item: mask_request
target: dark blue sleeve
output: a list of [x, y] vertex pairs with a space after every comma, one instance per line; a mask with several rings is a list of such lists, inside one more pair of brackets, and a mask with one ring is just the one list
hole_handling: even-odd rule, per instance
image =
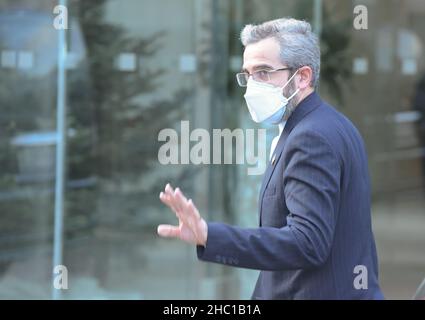
[[285, 166], [283, 177], [284, 181], [284, 194], [287, 207], [290, 213], [287, 218], [287, 224], [281, 228], [264, 227], [256, 228], [242, 228], [220, 223], [208, 223], [208, 235], [206, 247], [197, 246], [197, 257], [201, 260], [252, 269], [267, 270], [300, 269], [313, 268], [321, 265], [326, 262], [331, 250], [334, 231], [339, 201], [340, 175], [341, 170], [338, 157], [328, 142], [317, 134], [313, 132], [306, 132], [292, 138], [283, 158], [278, 162]]

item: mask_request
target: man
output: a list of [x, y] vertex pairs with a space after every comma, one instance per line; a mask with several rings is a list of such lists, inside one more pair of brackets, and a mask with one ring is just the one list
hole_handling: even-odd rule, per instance
[[319, 79], [320, 53], [317, 37], [313, 34], [309, 23], [292, 19], [279, 19], [256, 26], [248, 25], [242, 30], [241, 39], [244, 46], [243, 72], [237, 75], [238, 84], [247, 87], [245, 98], [253, 121], [278, 124], [280, 135], [272, 144], [272, 155], [264, 176], [259, 199], [259, 228], [241, 228], [220, 223], [206, 222], [201, 216], [191, 200], [187, 200], [179, 189], [174, 190], [168, 183], [159, 198], [175, 212], [179, 220], [179, 226], [161, 225], [157, 228], [160, 236], [173, 237], [197, 245], [198, 259], [240, 267], [261, 270], [252, 298], [259, 299], [383, 299], [378, 282], [378, 266], [376, 249], [371, 227], [370, 198], [370, 186], [365, 148], [359, 133], [348, 119], [323, 101], [315, 91]]

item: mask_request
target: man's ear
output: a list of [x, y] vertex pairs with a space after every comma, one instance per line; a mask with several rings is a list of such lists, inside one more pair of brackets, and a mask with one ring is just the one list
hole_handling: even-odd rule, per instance
[[312, 69], [308, 66], [304, 66], [300, 68], [299, 67], [298, 73], [299, 75], [298, 88], [303, 89], [310, 87], [313, 77], [313, 73]]

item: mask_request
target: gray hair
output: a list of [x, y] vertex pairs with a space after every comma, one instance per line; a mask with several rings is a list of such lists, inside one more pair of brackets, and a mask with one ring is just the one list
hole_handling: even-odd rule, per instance
[[248, 24], [244, 27], [241, 33], [241, 42], [245, 47], [250, 44], [258, 42], [263, 39], [272, 38], [276, 39], [280, 46], [280, 53], [281, 61], [291, 68], [297, 69], [303, 66], [309, 66], [313, 73], [310, 86], [317, 87], [319, 79], [320, 69], [320, 50], [318, 38], [312, 31], [311, 26], [308, 22], [291, 18], [283, 18], [269, 21], [257, 25]]

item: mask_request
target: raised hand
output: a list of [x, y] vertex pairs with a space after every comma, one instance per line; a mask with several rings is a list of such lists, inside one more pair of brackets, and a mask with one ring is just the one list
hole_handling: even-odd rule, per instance
[[203, 218], [200, 215], [197, 209], [190, 198], [188, 201], [178, 187], [174, 191], [170, 184], [167, 184], [164, 191], [160, 193], [160, 200], [165, 204], [173, 211], [174, 211], [179, 221], [178, 226], [162, 224], [158, 226], [157, 232], [161, 237], [179, 238], [179, 239], [192, 244], [206, 246], [208, 229], [207, 224]]

